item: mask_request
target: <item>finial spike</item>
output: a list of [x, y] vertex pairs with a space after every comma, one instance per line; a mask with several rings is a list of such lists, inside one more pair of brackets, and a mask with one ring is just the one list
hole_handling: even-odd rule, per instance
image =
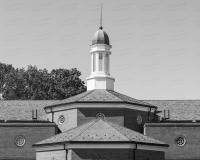
[[102, 24], [102, 2], [101, 4], [101, 8], [100, 21], [100, 28], [98, 29], [103, 29]]

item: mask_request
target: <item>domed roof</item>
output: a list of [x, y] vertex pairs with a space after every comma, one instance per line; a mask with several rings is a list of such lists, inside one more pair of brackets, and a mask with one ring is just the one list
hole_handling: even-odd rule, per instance
[[97, 30], [93, 37], [92, 41], [92, 45], [97, 44], [105, 44], [110, 45], [109, 40], [109, 38], [106, 32], [102, 30], [102, 27], [100, 27], [98, 31]]

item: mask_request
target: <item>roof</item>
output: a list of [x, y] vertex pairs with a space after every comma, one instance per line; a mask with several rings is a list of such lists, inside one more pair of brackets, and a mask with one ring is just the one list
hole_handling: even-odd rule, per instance
[[98, 119], [96, 120], [88, 123], [70, 130], [64, 132], [47, 139], [34, 144], [35, 145], [44, 145], [61, 143], [70, 142], [132, 142], [142, 144], [154, 145], [163, 146], [169, 146], [165, 143], [157, 140], [144, 135], [135, 131], [126, 128], [106, 121], [102, 119]]
[[171, 123], [167, 121], [166, 122], [152, 123], [146, 123], [145, 126], [148, 127], [199, 127], [200, 125], [199, 121], [197, 122], [186, 122], [176, 121], [178, 122], [172, 121]]
[[142, 100], [145, 102], [149, 103], [158, 107], [157, 111], [158, 111], [157, 115], [164, 117], [164, 110], [169, 110], [170, 112], [170, 120], [191, 120], [195, 119], [196, 120], [200, 120], [200, 100]]
[[0, 120], [32, 120], [32, 110], [37, 110], [38, 118], [36, 119], [41, 120], [47, 120], [47, 115], [45, 112], [44, 107], [51, 104], [56, 102], [58, 100], [0, 100]]
[[29, 122], [31, 121], [27, 122], [28, 121], [24, 122], [12, 121], [14, 122], [0, 122], [0, 127], [4, 126], [3, 127], [7, 126], [10, 127], [17, 127], [15, 126], [20, 127], [18, 126], [22, 127], [26, 127], [28, 126], [35, 127], [56, 127], [56, 124], [54, 122], [44, 121], [40, 121], [34, 122], [36, 121]]
[[45, 112], [44, 107], [57, 104], [76, 102], [80, 99], [83, 100], [80, 102], [85, 102], [94, 100], [94, 102], [124, 102], [123, 100], [135, 102], [140, 103], [147, 103], [153, 106], [157, 106], [158, 115], [162, 117], [164, 116], [163, 111], [166, 110], [170, 110], [170, 119], [173, 120], [194, 120], [192, 119], [200, 120], [200, 100], [146, 100], [140, 101], [116, 92], [114, 91], [110, 91], [106, 90], [105, 92], [101, 90], [97, 91], [91, 90], [93, 91], [87, 91], [77, 95], [64, 100], [0, 100], [0, 120], [32, 120], [32, 110], [36, 110], [37, 108], [38, 115], [38, 119], [41, 120], [47, 120], [47, 115]]
[[46, 108], [54, 106], [56, 106], [69, 103], [77, 103], [84, 102], [82, 103], [89, 102], [87, 103], [96, 102], [102, 102], [100, 103], [106, 102], [129, 103], [143, 106], [147, 106], [155, 108], [157, 108], [157, 107], [153, 105], [146, 102], [135, 99], [117, 92], [111, 90], [99, 89], [94, 89], [96, 90], [87, 91], [72, 97], [62, 100], [58, 101], [53, 104], [49, 105], [51, 106], [44, 107]]
[[92, 45], [97, 44], [105, 44], [110, 45], [109, 40], [109, 38], [106, 32], [101, 29], [100, 29], [96, 31], [93, 37], [92, 41]]

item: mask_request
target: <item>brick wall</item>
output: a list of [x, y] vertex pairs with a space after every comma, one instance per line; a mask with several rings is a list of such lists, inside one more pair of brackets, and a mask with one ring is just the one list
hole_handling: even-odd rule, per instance
[[[120, 109], [112, 108], [114, 109], [98, 108], [93, 108], [89, 109], [83, 108], [85, 109], [78, 109], [77, 111], [77, 115], [78, 119], [77, 122], [78, 126], [89, 122], [95, 119], [96, 119], [96, 115], [101, 112], [102, 113], [105, 115], [106, 119], [106, 120], [111, 122], [125, 127], [136, 131], [142, 133], [143, 133], [143, 127], [146, 122], [148, 122], [148, 112], [130, 109]], [[139, 114], [142, 118], [142, 124], [138, 124], [136, 119]], [[151, 112], [151, 119], [153, 118], [153, 114]]]
[[102, 108], [93, 108], [89, 109], [86, 108], [82, 109], [78, 109], [77, 115], [78, 119], [77, 121], [78, 125], [78, 126], [89, 122], [96, 119], [96, 115], [99, 113], [103, 113], [105, 115], [106, 119], [106, 120], [119, 125], [124, 126], [124, 109], [118, 109], [114, 108], [116, 109]]
[[[124, 126], [127, 128], [134, 130], [138, 132], [143, 133], [143, 127], [146, 122], [148, 122], [148, 112], [136, 110], [129, 109], [125, 109], [124, 116], [125, 116], [124, 121]], [[142, 124], [138, 124], [136, 118], [137, 120], [137, 116], [140, 115], [142, 118]], [[151, 113], [151, 117], [153, 116]]]
[[138, 160], [165, 160], [165, 153], [161, 151], [156, 151], [142, 150], [138, 150], [138, 148], [135, 152], [135, 159]]
[[[96, 119], [96, 115], [99, 113], [103, 113], [105, 115], [106, 119], [106, 120], [119, 125], [124, 126], [127, 128], [134, 130], [138, 132], [143, 133], [143, 127], [146, 122], [148, 122], [148, 113], [149, 112], [130, 109], [118, 108], [77, 108], [79, 109], [74, 109], [61, 111], [57, 112], [54, 113], [54, 121], [58, 126], [62, 133], [63, 132], [70, 129], [87, 123], [92, 121]], [[59, 118], [62, 114], [65, 118], [65, 122], [63, 124], [59, 124]], [[139, 114], [142, 118], [142, 124], [138, 124], [137, 121], [137, 117]], [[151, 120], [153, 119], [153, 115], [151, 112], [150, 117], [151, 115]]]
[[[148, 124], [151, 126], [146, 125], [146, 130], [147, 136], [149, 136], [162, 141], [163, 141], [170, 145], [169, 146], [165, 153], [165, 159], [168, 160], [176, 159], [177, 160], [195, 160], [200, 159], [200, 150], [199, 152], [200, 144], [200, 125], [198, 126], [186, 126], [186, 124], [184, 125], [173, 125], [169, 124], [169, 126], [162, 126], [162, 123], [161, 123], [154, 126], [151, 125], [153, 124]], [[183, 135], [186, 139], [186, 145], [182, 147], [178, 147], [175, 143], [175, 138], [180, 135]]]
[[[36, 158], [36, 154], [35, 150], [32, 146], [33, 143], [43, 140], [52, 136], [55, 135], [55, 126], [39, 127], [25, 127], [15, 126], [17, 127], [9, 126], [0, 126], [0, 160], [5, 159], [24, 160], [31, 160]], [[14, 142], [16, 136], [19, 136], [17, 135], [22, 135], [25, 137], [26, 141], [25, 145], [21, 147], [18, 147]]]
[[59, 151], [51, 151], [41, 152], [37, 152], [36, 156], [36, 160], [67, 160], [66, 158], [67, 154], [66, 156], [66, 150], [59, 150], [61, 151], [57, 150]]
[[[58, 127], [61, 131], [62, 132], [63, 132], [72, 128], [78, 127], [77, 126], [77, 109], [70, 109], [72, 110], [67, 110], [56, 112], [54, 112], [54, 121], [58, 126]], [[65, 119], [64, 123], [60, 124], [59, 122], [59, 118], [62, 114], [65, 118]]]
[[97, 158], [107, 158], [109, 160], [133, 160], [133, 150], [131, 149], [74, 149], [72, 153], [72, 160], [89, 160]]

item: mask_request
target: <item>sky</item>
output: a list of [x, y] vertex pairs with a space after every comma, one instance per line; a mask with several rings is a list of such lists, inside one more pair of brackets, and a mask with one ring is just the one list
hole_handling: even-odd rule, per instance
[[86, 82], [86, 78], [90, 76], [91, 72], [90, 53], [89, 53], [93, 35], [98, 30], [100, 23], [100, 8], [102, 3], [103, 11], [103, 29], [108, 35], [112, 46], [111, 53], [111, 76], [115, 78], [115, 91], [119, 92], [134, 98], [144, 100], [181, 100], [200, 99], [200, 0], [106, 0], [86, 0], [82, 1], [78, 0], [0, 0], [0, 63], [12, 64], [16, 68], [26, 67], [29, 65], [35, 65], [40, 69], [46, 68], [47, 70], [62, 68], [68, 69], [75, 68], [82, 72], [81, 79]]

